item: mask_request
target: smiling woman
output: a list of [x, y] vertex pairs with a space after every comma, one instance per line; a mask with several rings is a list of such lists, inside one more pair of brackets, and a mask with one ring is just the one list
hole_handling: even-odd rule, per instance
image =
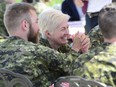
[[[67, 44], [67, 39], [69, 35], [68, 27], [68, 23], [69, 17], [68, 15], [64, 14], [60, 11], [52, 9], [50, 10], [46, 10], [39, 15], [39, 23], [40, 31], [42, 38], [43, 39], [48, 41], [51, 48], [58, 50], [59, 47], [63, 45]], [[40, 44], [42, 42], [41, 40]]]

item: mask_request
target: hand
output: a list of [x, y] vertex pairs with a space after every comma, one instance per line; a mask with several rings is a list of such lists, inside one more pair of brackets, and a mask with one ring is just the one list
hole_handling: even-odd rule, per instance
[[88, 51], [90, 46], [90, 40], [88, 36], [83, 34], [80, 38], [81, 38], [82, 49], [81, 47], [80, 51], [82, 52], [83, 52], [83, 53]]
[[74, 37], [73, 40], [73, 42], [72, 49], [76, 51], [77, 52], [82, 48], [81, 39], [80, 40], [81, 34], [78, 32], [77, 32]]
[[77, 32], [74, 38], [72, 48], [74, 50], [77, 52], [80, 51], [84, 53], [85, 52], [87, 52], [90, 46], [90, 40], [87, 35], [83, 34], [81, 34], [78, 32]]

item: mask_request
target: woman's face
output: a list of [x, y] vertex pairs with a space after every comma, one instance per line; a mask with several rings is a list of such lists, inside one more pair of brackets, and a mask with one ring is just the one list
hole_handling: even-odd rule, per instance
[[49, 32], [50, 33], [50, 37], [49, 38], [53, 43], [58, 45], [59, 46], [65, 45], [67, 42], [67, 40], [69, 36], [68, 23], [69, 22], [65, 20], [56, 28], [58, 29], [54, 29], [56, 30], [51, 33]]

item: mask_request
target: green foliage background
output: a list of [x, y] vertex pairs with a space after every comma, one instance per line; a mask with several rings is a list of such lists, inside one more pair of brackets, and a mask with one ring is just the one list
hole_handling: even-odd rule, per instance
[[[63, 0], [52, 0], [48, 3], [47, 4], [48, 6], [52, 6], [56, 4], [61, 4]], [[16, 2], [21, 2], [23, 0], [16, 0]]]
[[55, 5], [56, 4], [61, 4], [63, 0], [53, 0], [49, 2], [48, 5], [51, 6]]

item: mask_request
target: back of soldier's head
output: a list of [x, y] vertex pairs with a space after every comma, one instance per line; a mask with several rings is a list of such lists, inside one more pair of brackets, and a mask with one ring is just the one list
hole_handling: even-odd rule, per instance
[[105, 38], [110, 39], [116, 37], [116, 3], [112, 3], [107, 5], [103, 8], [102, 9], [99, 14], [99, 25], [101, 30], [104, 37]]
[[65, 14], [64, 14], [60, 11], [53, 9], [49, 9], [47, 10], [46, 10], [41, 13], [40, 13], [39, 17], [39, 21], [40, 33], [41, 33], [43, 38], [46, 38], [45, 33], [46, 29], [47, 30], [50, 32], [54, 32], [55, 30], [55, 28], [56, 30], [58, 26], [65, 20], [67, 20], [68, 23], [69, 17], [69, 16]]
[[35, 10], [35, 8], [29, 4], [27, 3], [17, 3], [10, 5], [6, 10], [4, 16], [4, 23], [7, 30], [9, 34], [12, 32], [16, 31], [17, 28], [20, 27], [22, 21], [25, 20], [29, 23], [31, 23], [30, 12], [30, 10]]

